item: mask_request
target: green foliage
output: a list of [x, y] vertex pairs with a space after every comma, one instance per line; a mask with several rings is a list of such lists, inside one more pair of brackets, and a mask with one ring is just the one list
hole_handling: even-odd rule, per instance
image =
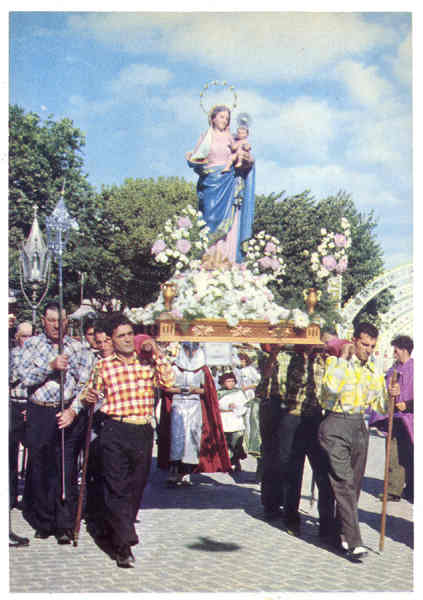
[[[44, 123], [35, 113], [26, 113], [18, 106], [10, 106], [9, 112], [9, 286], [19, 291], [19, 251], [22, 241], [27, 238], [33, 221], [33, 208], [35, 204], [38, 208], [38, 219], [41, 230], [45, 233], [45, 218], [51, 214], [59, 199], [61, 190], [64, 183], [64, 199], [70, 215], [76, 219], [80, 227], [80, 231], [75, 237], [73, 233], [63, 259], [64, 295], [67, 305], [77, 305], [79, 293], [78, 263], [74, 259], [73, 252], [80, 239], [84, 237], [91, 226], [96, 212], [96, 199], [86, 176], [82, 172], [83, 162], [82, 149], [85, 144], [85, 137], [79, 129], [74, 128], [70, 119], [64, 119], [56, 123], [50, 116]], [[53, 264], [48, 300], [58, 295], [56, 270]]]
[[[254, 233], [264, 229], [282, 242], [284, 259], [288, 266], [286, 273], [276, 284], [274, 291], [279, 302], [288, 307], [295, 306], [305, 309], [303, 290], [312, 286], [314, 282], [309, 267], [310, 263], [305, 254], [316, 250], [320, 240], [320, 230], [325, 227], [328, 231], [341, 232], [340, 223], [342, 216], [349, 220], [351, 226], [352, 244], [349, 256], [349, 265], [342, 282], [342, 304], [355, 295], [371, 280], [383, 271], [382, 251], [375, 239], [375, 230], [377, 223], [372, 212], [366, 215], [359, 213], [349, 195], [341, 192], [336, 196], [317, 201], [306, 190], [303, 194], [285, 198], [283, 194], [257, 197]], [[318, 306], [319, 313], [323, 315], [328, 323], [335, 323], [340, 320], [334, 304], [326, 289], [326, 282], [319, 287], [322, 293]], [[380, 305], [375, 301], [378, 310]]]
[[101, 207], [99, 220], [90, 232], [90, 236], [75, 249], [75, 261], [79, 262], [81, 270], [87, 270], [89, 275], [86, 287], [88, 297], [96, 297], [104, 303], [113, 298], [120, 300], [123, 306], [141, 306], [156, 298], [160, 288], [160, 283], [168, 279], [171, 273], [168, 267], [157, 265], [151, 254], [151, 245], [162, 230], [167, 219], [189, 204], [196, 204], [196, 197], [194, 185], [176, 177], [167, 178], [161, 177], [156, 180], [127, 179], [122, 186], [103, 187], [98, 202]]

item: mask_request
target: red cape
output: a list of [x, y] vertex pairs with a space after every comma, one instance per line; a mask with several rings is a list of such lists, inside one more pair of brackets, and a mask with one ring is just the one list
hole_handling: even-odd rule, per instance
[[[205, 378], [204, 387], [206, 392], [200, 396], [203, 422], [200, 450], [199, 463], [195, 468], [193, 472], [205, 472], [209, 473], [220, 472], [231, 472], [232, 469], [222, 425], [221, 417], [219, 409], [216, 388], [210, 372], [207, 366], [202, 367]], [[162, 395], [159, 430], [158, 453], [158, 466], [162, 469], [167, 469], [169, 465], [170, 445], [170, 415], [173, 395], [165, 391]]]

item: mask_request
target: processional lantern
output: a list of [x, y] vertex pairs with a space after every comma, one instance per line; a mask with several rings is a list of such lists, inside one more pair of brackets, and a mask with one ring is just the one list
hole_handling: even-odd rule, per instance
[[[32, 311], [32, 323], [35, 327], [36, 314], [36, 310], [44, 298], [48, 290], [50, 271], [50, 255], [49, 250], [44, 242], [37, 218], [38, 207], [34, 204], [34, 217], [30, 233], [26, 241], [22, 245], [19, 258], [20, 276], [20, 284], [24, 297], [31, 307]], [[31, 297], [30, 299], [25, 290], [25, 284], [31, 287]], [[45, 285], [46, 287], [37, 302], [40, 290]]]

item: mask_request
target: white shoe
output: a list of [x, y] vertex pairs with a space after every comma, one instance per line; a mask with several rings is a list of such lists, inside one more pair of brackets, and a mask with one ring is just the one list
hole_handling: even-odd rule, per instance
[[185, 474], [180, 481], [181, 484], [187, 486], [191, 486], [192, 484], [190, 476], [190, 474]]
[[360, 560], [368, 555], [368, 551], [364, 547], [360, 546], [358, 546], [353, 549], [347, 552], [347, 556], [351, 561], [355, 562], [359, 562]]

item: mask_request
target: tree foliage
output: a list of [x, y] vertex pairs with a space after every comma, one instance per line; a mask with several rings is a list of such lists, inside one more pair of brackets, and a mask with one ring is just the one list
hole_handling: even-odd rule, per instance
[[[313, 285], [308, 259], [305, 255], [315, 250], [319, 244], [322, 227], [329, 231], [340, 232], [341, 217], [345, 217], [350, 222], [352, 239], [348, 268], [342, 279], [342, 304], [355, 295], [371, 280], [383, 271], [382, 250], [375, 238], [375, 230], [377, 223], [372, 212], [365, 214], [358, 212], [350, 196], [344, 192], [340, 192], [336, 195], [317, 201], [306, 191], [301, 194], [286, 198], [283, 194], [257, 197], [254, 234], [264, 229], [282, 242], [284, 259], [288, 266], [286, 274], [281, 277], [274, 287], [274, 291], [278, 299], [283, 305], [305, 307], [304, 303], [303, 290]], [[319, 302], [319, 311], [324, 314], [328, 321], [337, 322], [337, 317], [333, 301], [325, 290], [326, 282], [321, 287], [322, 296]]]
[[[80, 226], [79, 238], [84, 237], [92, 224], [97, 209], [95, 193], [82, 170], [84, 161], [82, 151], [85, 144], [85, 137], [81, 131], [73, 126], [73, 122], [66, 118], [56, 122], [50, 117], [44, 122], [34, 113], [25, 114], [24, 110], [17, 106], [10, 106], [9, 111], [9, 281], [11, 287], [19, 290], [19, 251], [22, 241], [28, 236], [33, 220], [33, 208], [35, 204], [38, 208], [38, 219], [41, 230], [45, 232], [45, 218], [51, 214], [59, 199], [63, 187], [66, 206], [71, 216], [75, 218]], [[72, 237], [64, 254], [64, 265], [65, 295], [67, 302], [77, 303], [79, 293], [78, 274], [73, 255], [76, 241]], [[53, 264], [49, 298], [57, 295], [56, 269]]]
[[105, 303], [112, 298], [120, 300], [123, 306], [141, 306], [153, 300], [159, 294], [160, 284], [170, 276], [169, 269], [154, 263], [151, 253], [151, 247], [158, 234], [162, 231], [165, 221], [188, 204], [196, 204], [195, 190], [192, 184], [175, 177], [167, 178], [161, 177], [157, 180], [127, 179], [122, 186], [103, 187], [97, 203], [101, 206], [101, 214], [87, 239], [82, 241], [75, 250], [74, 260], [81, 270], [86, 270], [89, 275], [86, 287], [86, 296], [96, 298]]

